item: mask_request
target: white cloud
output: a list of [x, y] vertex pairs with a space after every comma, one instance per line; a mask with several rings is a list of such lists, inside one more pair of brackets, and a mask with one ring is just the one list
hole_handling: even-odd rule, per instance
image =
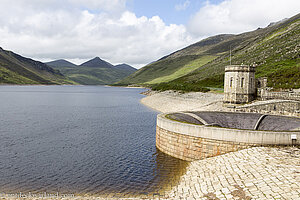
[[185, 26], [172, 24], [167, 26], [160, 17], [156, 16], [149, 18], [143, 16], [139, 17], [125, 9], [125, 0], [70, 0], [66, 1], [56, 0], [43, 1], [37, 0], [31, 0], [30, 4], [25, 4], [24, 1], [18, 0], [14, 1], [14, 6], [9, 0], [1, 0], [0, 13], [0, 46], [6, 49], [9, 49], [26, 56], [42, 60], [47, 60], [63, 58], [75, 61], [82, 61], [98, 56], [114, 64], [119, 63], [127, 63], [136, 66], [141, 66], [150, 62], [187, 45], [194, 41], [187, 32]]
[[[125, 63], [140, 67], [161, 57], [197, 41], [205, 36], [215, 35], [219, 33], [238, 33], [264, 26], [273, 21], [277, 21], [295, 14], [300, 11], [300, 0], [226, 0], [216, 5], [207, 2], [191, 19], [188, 26], [172, 24], [168, 25], [158, 16], [148, 17], [143, 16], [137, 17], [134, 13], [127, 10], [126, 5], [126, 0], [49, 0], [45, 1], [37, 0], [13, 0], [1, 0], [0, 13], [0, 47], [11, 50], [26, 56], [42, 60], [49, 60], [62, 58], [78, 62], [85, 61], [93, 57], [98, 56], [114, 64]], [[188, 7], [189, 1], [185, 1], [178, 10]]]
[[190, 3], [190, 2], [191, 1], [187, 0], [183, 3], [181, 4], [176, 4], [175, 6], [175, 10], [180, 11], [185, 10], [189, 7]]
[[267, 26], [271, 22], [278, 21], [284, 18], [290, 17], [299, 13], [300, 7], [300, 0], [226, 0], [218, 4], [211, 4], [208, 0], [206, 3], [191, 19], [188, 25], [188, 30], [192, 33], [196, 35], [200, 35], [205, 36], [213, 35], [221, 33], [238, 33], [246, 31], [253, 30], [259, 27], [263, 27]]

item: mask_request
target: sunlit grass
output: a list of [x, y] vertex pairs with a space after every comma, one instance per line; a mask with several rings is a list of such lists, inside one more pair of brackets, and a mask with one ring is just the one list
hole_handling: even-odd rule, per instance
[[145, 83], [148, 84], [155, 84], [164, 82], [168, 82], [185, 75], [189, 73], [211, 61], [217, 57], [215, 56], [204, 56], [192, 61], [184, 65], [184, 66], [173, 73], [169, 75], [160, 77], [147, 82]]

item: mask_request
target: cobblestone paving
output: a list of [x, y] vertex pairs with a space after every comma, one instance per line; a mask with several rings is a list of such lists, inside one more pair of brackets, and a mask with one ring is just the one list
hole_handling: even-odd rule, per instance
[[182, 177], [180, 184], [167, 193], [165, 198], [176, 199], [264, 199], [300, 199], [300, 148], [279, 148], [255, 147], [252, 148], [230, 153], [223, 155], [202, 160], [192, 162], [188, 168], [187, 174]]

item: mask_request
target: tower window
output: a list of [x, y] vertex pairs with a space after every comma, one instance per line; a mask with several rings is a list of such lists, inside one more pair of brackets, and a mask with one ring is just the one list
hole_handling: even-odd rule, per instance
[[241, 87], [243, 87], [244, 83], [244, 78], [242, 78], [241, 81]]
[[233, 81], [233, 77], [231, 77], [230, 80], [230, 87], [232, 87]]

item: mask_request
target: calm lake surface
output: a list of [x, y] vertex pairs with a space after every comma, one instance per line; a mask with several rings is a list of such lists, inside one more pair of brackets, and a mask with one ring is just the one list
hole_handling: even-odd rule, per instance
[[149, 194], [157, 192], [163, 188], [175, 183], [183, 172], [188, 163], [163, 154], [155, 148], [155, 135], [156, 117], [158, 113], [142, 105], [138, 101], [144, 96], [139, 93], [145, 89], [121, 88], [98, 86], [0, 86], [0, 192], [12, 193], [17, 192], [53, 192], [83, 194], [106, 194], [110, 193], [133, 194]]

